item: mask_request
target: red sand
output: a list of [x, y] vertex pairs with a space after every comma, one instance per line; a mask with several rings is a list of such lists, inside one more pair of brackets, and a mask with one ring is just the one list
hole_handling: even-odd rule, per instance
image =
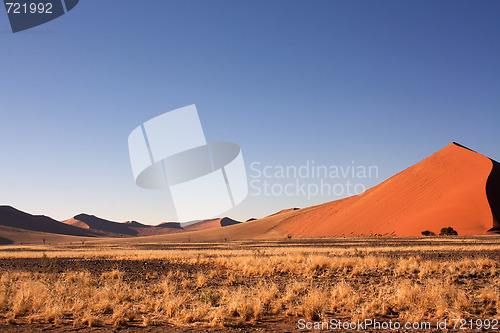
[[220, 225], [221, 218], [213, 218], [215, 219], [211, 219], [203, 220], [201, 221], [187, 226], [182, 228], [186, 231], [194, 231], [211, 229], [216, 228], [221, 228], [221, 223]]
[[81, 221], [74, 218], [70, 218], [72, 219], [65, 220], [60, 222], [67, 224], [77, 227], [85, 229], [90, 229], [89, 225]]
[[282, 214], [291, 212], [297, 210], [299, 210], [299, 208], [290, 208], [286, 209], [283, 209], [275, 213], [268, 216], [268, 217]]
[[291, 216], [280, 223], [279, 229], [292, 235], [309, 236], [391, 234], [399, 236], [411, 236], [420, 235], [422, 231], [429, 230], [439, 234], [441, 228], [451, 226], [461, 235], [473, 235], [484, 234], [493, 227], [493, 218], [486, 194], [486, 182], [494, 163], [487, 157], [452, 143], [435, 154], [398, 174], [361, 195], [309, 208]]
[[[486, 193], [486, 185], [494, 164], [489, 158], [456, 144], [452, 143], [431, 156], [370, 189], [360, 195], [294, 211], [285, 212], [257, 220], [217, 230], [207, 230], [203, 234], [195, 232], [188, 235], [175, 235], [181, 237], [189, 237], [193, 240], [250, 239], [276, 238], [286, 236], [311, 237], [353, 235], [366, 235], [420, 236], [422, 231], [429, 230], [438, 234], [443, 227], [452, 227], [461, 235], [477, 235], [486, 234], [494, 225], [493, 215]], [[499, 182], [493, 184], [489, 181], [489, 187], [499, 188]]]

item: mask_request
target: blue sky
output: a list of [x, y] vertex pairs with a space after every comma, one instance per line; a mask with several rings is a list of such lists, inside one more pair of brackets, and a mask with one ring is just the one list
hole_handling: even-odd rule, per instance
[[[69, 13], [47, 24], [13, 35], [4, 11], [0, 11], [0, 27], [2, 70], [0, 80], [0, 202], [36, 214], [45, 214], [60, 220], [85, 212], [116, 221], [135, 220], [152, 224], [175, 219], [175, 211], [168, 191], [144, 190], [134, 184], [128, 154], [127, 137], [136, 126], [162, 113], [196, 103], [207, 141], [230, 141], [240, 145], [248, 169], [253, 162], [271, 166], [301, 166], [309, 161], [326, 166], [375, 165], [379, 171], [378, 177], [356, 180], [369, 188], [455, 141], [500, 161], [500, 3], [496, 1], [216, 1], [152, 1], [84, 0]], [[225, 214], [239, 219], [264, 216], [286, 207], [303, 207], [337, 199], [342, 196], [319, 195], [308, 198], [301, 195], [250, 195], [241, 205]], [[294, 179], [270, 179], [275, 183], [284, 184]], [[332, 182], [342, 182], [346, 179], [328, 179]]]

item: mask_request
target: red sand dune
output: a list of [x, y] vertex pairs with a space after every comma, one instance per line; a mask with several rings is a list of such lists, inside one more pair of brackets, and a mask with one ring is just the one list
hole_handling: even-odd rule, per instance
[[283, 209], [275, 213], [268, 216], [268, 217], [282, 214], [287, 213], [294, 211], [299, 210], [299, 208], [290, 208], [286, 209]]
[[238, 224], [243, 223], [232, 219], [228, 217], [223, 217], [225, 218], [216, 218], [204, 220], [188, 225], [183, 227], [184, 230], [188, 232], [191, 231], [196, 231], [214, 229], [218, 229], [220, 228]]
[[131, 228], [129, 224], [110, 221], [91, 215], [82, 213], [77, 215], [70, 219], [61, 222], [82, 228], [86, 229], [97, 230], [102, 232], [111, 233], [112, 236], [119, 235], [123, 235], [132, 236], [137, 235], [137, 232]]
[[186, 231], [194, 231], [212, 229], [217, 228], [221, 228], [221, 223], [220, 225], [221, 218], [215, 218], [211, 219], [203, 220], [202, 221], [188, 225], [182, 228]]
[[82, 236], [93, 237], [103, 235], [92, 231], [79, 228], [74, 226], [65, 224], [52, 219], [46, 216], [36, 215], [32, 215], [21, 211], [9, 206], [0, 206], [0, 225], [19, 229], [65, 235]]
[[80, 228], [88, 229], [105, 233], [109, 237], [145, 236], [158, 235], [174, 233], [183, 231], [179, 223], [174, 223], [170, 222], [162, 223], [157, 226], [145, 225], [135, 221], [115, 222], [100, 218], [93, 215], [83, 214], [79, 214], [72, 218], [61, 222]]
[[[453, 143], [438, 152], [360, 195], [308, 208], [283, 220], [278, 229], [292, 235], [306, 236], [392, 234], [399, 236], [409, 236], [420, 235], [422, 231], [429, 230], [439, 233], [441, 228], [451, 226], [461, 235], [471, 235], [484, 234], [496, 227], [490, 205], [498, 206], [498, 199], [490, 198], [493, 202], [489, 203], [486, 191], [487, 180], [492, 172], [494, 162], [486, 157], [457, 144]], [[490, 181], [490, 187], [498, 190], [500, 184], [497, 178], [496, 182]]]
[[[486, 157], [457, 144], [452, 143], [440, 151], [360, 195], [314, 207], [283, 220], [278, 229], [290, 234], [304, 236], [392, 234], [399, 236], [409, 236], [420, 235], [422, 231], [429, 230], [439, 233], [441, 228], [451, 226], [461, 235], [473, 235], [484, 234], [496, 227], [486, 192], [487, 181], [493, 169], [493, 161]], [[490, 181], [491, 187], [498, 189], [499, 183], [494, 184]], [[496, 207], [498, 202], [493, 199], [493, 203]]]
[[220, 225], [221, 227], [225, 227], [233, 225], [236, 225], [242, 223], [242, 222], [234, 220], [228, 217], [225, 217], [220, 220]]
[[[461, 235], [477, 235], [500, 231], [500, 165], [484, 156], [457, 144], [452, 143], [431, 156], [390, 178], [360, 195], [294, 211], [278, 214], [215, 231], [209, 230], [202, 234], [190, 233], [189, 237], [193, 240], [241, 239], [258, 238], [276, 238], [289, 235], [303, 237], [316, 237], [350, 235], [376, 235], [419, 236], [423, 230], [429, 230], [438, 234], [441, 228], [451, 226]], [[183, 237], [189, 235], [177, 235]]]
[[66, 220], [60, 222], [77, 227], [84, 229], [90, 229], [89, 225], [81, 221], [74, 218], [73, 218]]

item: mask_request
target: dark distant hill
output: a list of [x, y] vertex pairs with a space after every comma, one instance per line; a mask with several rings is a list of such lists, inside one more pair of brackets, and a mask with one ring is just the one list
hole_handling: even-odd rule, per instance
[[[67, 220], [60, 222], [46, 216], [33, 215], [21, 211], [9, 206], [0, 206], [0, 245], [5, 244], [16, 243], [41, 239], [47, 240], [51, 238], [48, 234], [88, 237], [114, 237], [118, 238], [129, 237], [151, 236], [185, 232], [197, 230], [204, 230], [229, 226], [241, 223], [230, 218], [217, 218], [197, 221], [183, 228], [179, 222], [164, 222], [155, 226], [151, 225], [146, 225], [136, 221], [117, 222], [108, 220], [92, 215], [83, 213], [75, 216]], [[30, 235], [23, 235], [23, 230], [31, 231]]]
[[87, 214], [79, 214], [70, 219], [63, 221], [65, 223], [77, 227], [92, 230], [97, 230], [103, 232], [110, 233], [110, 236], [114, 237], [135, 236], [146, 236], [173, 233], [183, 231], [179, 223], [169, 222], [162, 223], [157, 226], [154, 226], [142, 224], [136, 221], [118, 222], [111, 221]]
[[95, 216], [81, 213], [68, 220], [62, 221], [66, 224], [76, 226], [82, 228], [93, 230], [98, 230], [111, 233], [131, 236], [135, 236], [139, 233], [136, 230], [132, 229], [132, 224], [115, 222], [103, 219]]
[[79, 236], [94, 237], [103, 235], [98, 233], [62, 223], [46, 216], [29, 214], [16, 209], [10, 206], [0, 206], [0, 225], [21, 229], [51, 233], [55, 234]]

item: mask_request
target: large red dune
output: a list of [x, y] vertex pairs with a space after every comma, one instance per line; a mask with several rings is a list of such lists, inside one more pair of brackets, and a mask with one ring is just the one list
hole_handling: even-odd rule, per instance
[[436, 153], [359, 195], [299, 210], [284, 212], [253, 221], [217, 230], [207, 230], [203, 234], [193, 233], [175, 236], [188, 237], [193, 240], [241, 239], [257, 238], [264, 239], [290, 236], [307, 237], [321, 237], [351, 235], [365, 235], [420, 236], [422, 231], [429, 230], [438, 234], [443, 227], [451, 227], [457, 231], [459, 235], [479, 235], [500, 231], [500, 164], [484, 156], [458, 144], [452, 143]]
[[411, 236], [420, 235], [422, 231], [429, 230], [439, 234], [440, 228], [452, 226], [460, 235], [477, 235], [499, 231], [498, 216], [494, 219], [493, 212], [498, 213], [499, 203], [498, 191], [500, 186], [498, 175], [498, 163], [484, 156], [455, 143], [454, 142], [436, 153], [360, 195], [309, 208], [285, 218], [279, 225], [278, 229], [291, 235], [310, 236], [351, 235], [370, 235], [375, 234], [384, 235]]

